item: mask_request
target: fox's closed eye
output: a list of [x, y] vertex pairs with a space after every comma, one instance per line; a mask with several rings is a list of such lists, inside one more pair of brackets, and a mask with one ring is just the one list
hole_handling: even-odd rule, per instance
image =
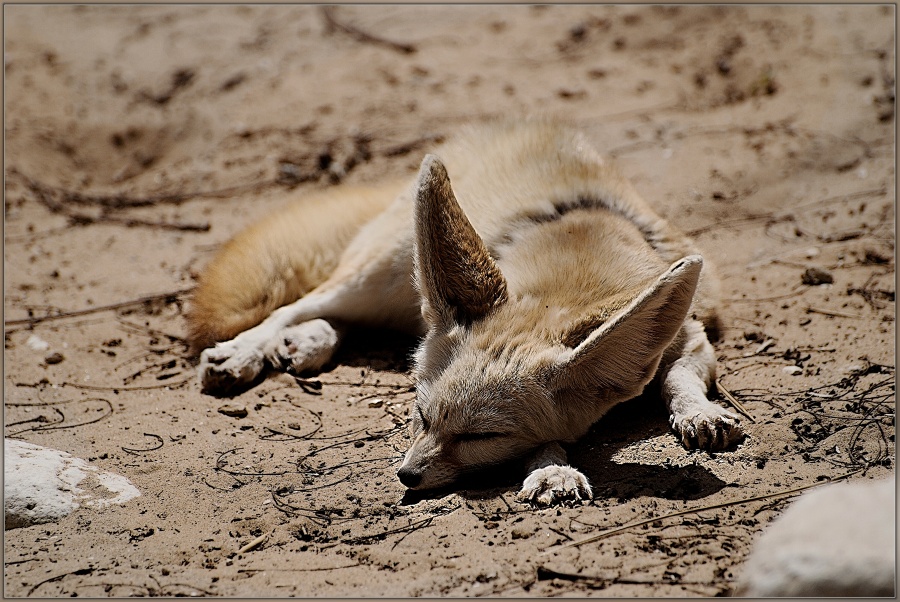
[[475, 441], [491, 439], [505, 436], [505, 433], [499, 432], [474, 432], [470, 433], [462, 433], [456, 436], [459, 441]]
[[416, 411], [421, 422], [424, 430], [429, 430], [430, 426], [430, 422], [426, 419], [420, 407], [416, 405]]

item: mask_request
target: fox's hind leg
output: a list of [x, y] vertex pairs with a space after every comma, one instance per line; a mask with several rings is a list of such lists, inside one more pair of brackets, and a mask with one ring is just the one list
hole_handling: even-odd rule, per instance
[[664, 367], [662, 373], [662, 395], [666, 402], [670, 413], [670, 425], [685, 448], [717, 451], [725, 449], [741, 441], [745, 435], [740, 417], [707, 399], [707, 393], [715, 377], [715, 354], [701, 323], [695, 320], [687, 320], [680, 334], [682, 344], [674, 344], [679, 355]]
[[342, 325], [351, 323], [394, 326], [402, 326], [403, 316], [398, 315], [396, 320], [387, 319], [391, 309], [411, 314], [418, 311], [415, 292], [410, 281], [408, 293], [391, 299], [384, 299], [385, 292], [378, 290], [377, 282], [361, 274], [357, 279], [328, 281], [305, 297], [278, 309], [259, 325], [242, 333], [230, 341], [224, 342], [203, 351], [200, 358], [199, 374], [203, 390], [210, 393], [225, 394], [253, 382], [268, 365], [278, 369], [288, 369], [299, 372], [317, 370], [330, 360], [339, 345], [344, 329]]
[[323, 283], [298, 300], [273, 311], [262, 323], [243, 332], [233, 339], [204, 350], [200, 358], [199, 375], [203, 391], [211, 393], [226, 394], [253, 382], [268, 365], [280, 369], [307, 371], [320, 369], [331, 357], [338, 346], [345, 327], [355, 325], [388, 327], [419, 334], [422, 330], [420, 300], [412, 280], [411, 212], [407, 204], [401, 200], [361, 230], [346, 250], [333, 274]]
[[320, 370], [333, 356], [346, 329], [338, 322], [317, 318], [276, 330], [277, 326], [271, 324], [260, 330], [256, 344], [246, 336], [241, 342], [240, 336], [233, 340], [205, 350], [201, 355], [200, 377], [204, 390], [210, 392], [226, 392], [238, 386], [252, 382], [263, 370], [267, 364], [276, 369], [296, 374]]

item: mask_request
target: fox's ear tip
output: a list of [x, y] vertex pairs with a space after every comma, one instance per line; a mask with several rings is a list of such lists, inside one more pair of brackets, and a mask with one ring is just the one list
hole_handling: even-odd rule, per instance
[[680, 273], [698, 271], [703, 268], [703, 260], [702, 256], [698, 254], [695, 254], [684, 257], [673, 264], [668, 271], [671, 273]]
[[683, 258], [677, 262], [675, 267], [685, 266], [702, 265], [703, 263], [703, 259], [701, 255], [697, 254], [693, 254]]
[[435, 186], [444, 184], [449, 181], [449, 177], [446, 168], [440, 159], [435, 154], [426, 154], [419, 169], [418, 182], [419, 189], [429, 189]]
[[431, 169], [433, 166], [442, 165], [440, 160], [435, 154], [428, 153], [424, 157], [421, 163], [421, 167], [423, 170], [427, 169]]

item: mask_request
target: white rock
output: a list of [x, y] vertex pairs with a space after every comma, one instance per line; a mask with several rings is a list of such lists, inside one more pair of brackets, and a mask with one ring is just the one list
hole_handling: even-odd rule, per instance
[[895, 481], [893, 477], [883, 480], [827, 485], [803, 495], [765, 530], [753, 549], [739, 576], [735, 595], [754, 598], [765, 597], [894, 597], [895, 561]]
[[31, 335], [26, 341], [26, 345], [31, 349], [39, 352], [48, 350], [50, 346], [48, 342], [42, 339], [36, 335]]
[[783, 368], [783, 372], [784, 372], [790, 375], [798, 375], [802, 373], [802, 368], [801, 368], [797, 366], [787, 366]]
[[121, 504], [140, 495], [139, 490], [124, 477], [105, 471], [67, 453], [17, 440], [4, 439], [4, 474], [5, 528], [9, 529], [56, 521], [82, 506], [101, 508], [114, 504]]

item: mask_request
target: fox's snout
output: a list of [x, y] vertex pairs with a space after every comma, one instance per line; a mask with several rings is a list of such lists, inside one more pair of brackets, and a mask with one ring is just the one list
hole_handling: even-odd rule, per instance
[[435, 441], [424, 433], [419, 433], [414, 439], [404, 458], [404, 460], [397, 473], [397, 477], [403, 485], [410, 489], [424, 488], [428, 487], [433, 479], [433, 463], [440, 458], [440, 446], [436, 445]]
[[419, 486], [422, 481], [422, 472], [413, 468], [407, 467], [402, 467], [398, 470], [397, 475], [401, 483], [408, 488], [413, 489]]
[[454, 480], [458, 475], [458, 467], [445, 446], [440, 443], [435, 437], [421, 432], [413, 441], [397, 473], [397, 477], [403, 485], [410, 489], [430, 489], [446, 485]]

